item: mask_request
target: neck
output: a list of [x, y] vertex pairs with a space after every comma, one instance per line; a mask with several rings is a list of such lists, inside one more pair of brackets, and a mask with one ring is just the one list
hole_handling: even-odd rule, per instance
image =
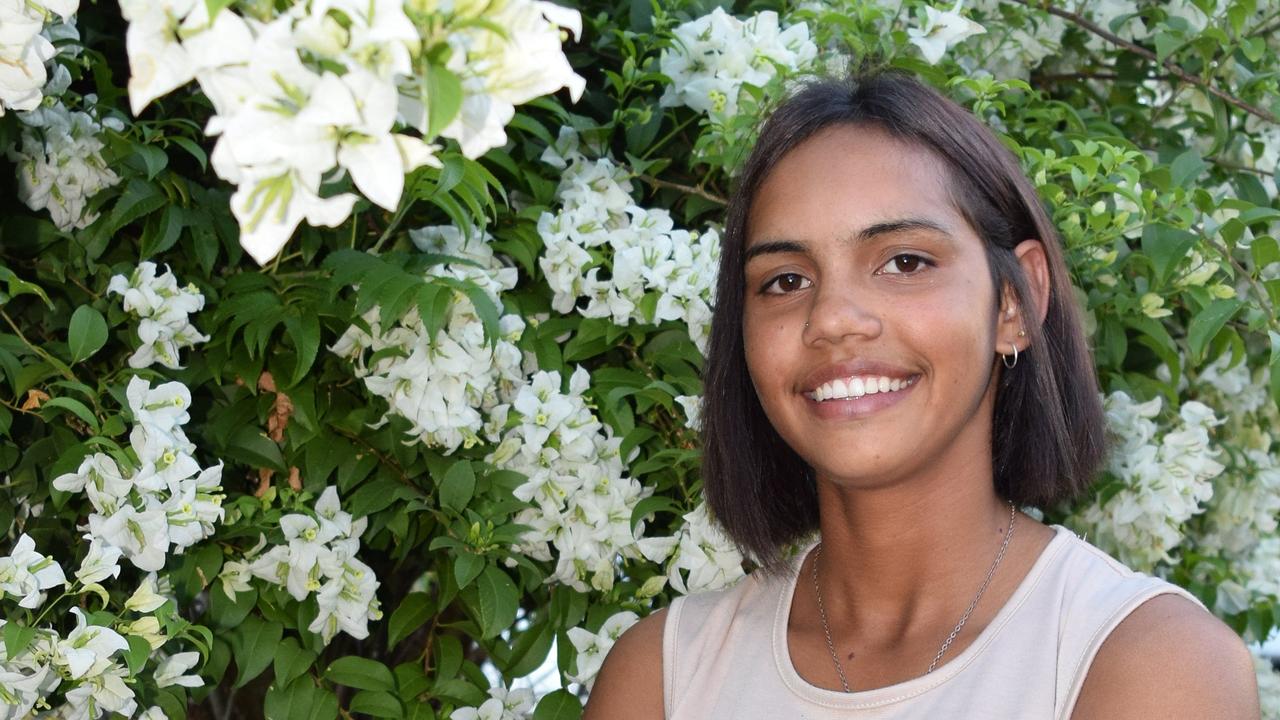
[[957, 604], [964, 607], [987, 572], [1008, 530], [1011, 509], [993, 490], [989, 468], [966, 477], [954, 474], [924, 478], [883, 488], [852, 488], [829, 482], [819, 482], [822, 541], [820, 574], [829, 613], [851, 624], [898, 628], [899, 633], [945, 621], [954, 623]]

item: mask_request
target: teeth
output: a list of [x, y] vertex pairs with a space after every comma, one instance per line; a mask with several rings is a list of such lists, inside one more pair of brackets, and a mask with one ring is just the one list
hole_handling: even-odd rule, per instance
[[825, 383], [808, 394], [810, 398], [819, 401], [838, 399], [857, 398], [867, 395], [881, 393], [894, 392], [910, 386], [913, 381], [881, 376], [877, 377], [853, 377], [835, 380]]

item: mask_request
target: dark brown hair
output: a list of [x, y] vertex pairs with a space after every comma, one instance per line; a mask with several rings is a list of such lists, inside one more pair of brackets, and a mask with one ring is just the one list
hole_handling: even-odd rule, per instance
[[744, 165], [728, 207], [707, 363], [704, 370], [703, 489], [713, 514], [743, 551], [766, 565], [774, 563], [784, 545], [801, 539], [818, 528], [818, 503], [813, 471], [783, 440], [765, 417], [748, 373], [743, 345], [744, 255], [750, 208], [762, 183], [783, 156], [822, 129], [835, 125], [875, 126], [902, 141], [927, 148], [949, 168], [952, 201], [984, 243], [994, 288], [1015, 294], [1019, 307], [1033, 307], [1025, 277], [1012, 249], [1024, 239], [1041, 239], [1047, 256], [1051, 288], [1044, 324], [1027, 323], [1029, 346], [1013, 370], [1002, 371], [995, 402], [992, 443], [995, 490], [1003, 497], [1021, 505], [1046, 506], [1075, 496], [1088, 487], [1104, 455], [1105, 426], [1094, 367], [1083, 332], [1059, 238], [1034, 189], [1005, 145], [971, 113], [913, 78], [896, 72], [845, 79], [817, 79], [805, 83], [771, 113]]

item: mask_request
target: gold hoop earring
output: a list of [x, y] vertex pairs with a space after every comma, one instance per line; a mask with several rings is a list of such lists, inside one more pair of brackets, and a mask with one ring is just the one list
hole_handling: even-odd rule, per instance
[[1018, 349], [1015, 343], [1011, 343], [1013, 359], [1010, 363], [1008, 354], [1002, 354], [1002, 362], [1007, 369], [1012, 369], [1017, 365], [1018, 359]]

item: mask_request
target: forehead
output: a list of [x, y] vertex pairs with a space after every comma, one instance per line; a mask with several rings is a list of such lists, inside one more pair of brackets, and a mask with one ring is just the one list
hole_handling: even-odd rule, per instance
[[875, 223], [907, 217], [924, 219], [957, 233], [967, 229], [949, 190], [950, 177], [944, 162], [925, 147], [898, 139], [873, 126], [838, 125], [824, 129], [788, 152], [771, 170], [755, 194], [749, 213], [747, 245], [782, 237], [797, 239], [823, 239], [832, 235], [847, 236]]

